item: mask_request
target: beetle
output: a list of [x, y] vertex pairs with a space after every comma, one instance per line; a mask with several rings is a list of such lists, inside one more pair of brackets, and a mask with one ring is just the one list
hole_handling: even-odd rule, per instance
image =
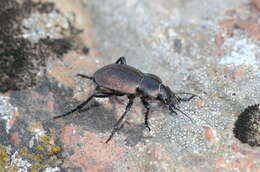
[[[183, 93], [176, 93], [172, 92], [170, 88], [162, 83], [162, 80], [157, 76], [153, 74], [149, 73], [144, 73], [137, 69], [131, 66], [127, 65], [125, 57], [120, 57], [114, 64], [110, 64], [101, 68], [94, 73], [93, 76], [89, 76], [81, 74], [77, 74], [77, 76], [88, 79], [92, 80], [96, 85], [95, 91], [90, 97], [73, 109], [61, 115], [55, 117], [52, 119], [57, 119], [71, 114], [80, 110], [86, 105], [94, 98], [104, 98], [112, 96], [128, 96], [128, 103], [125, 108], [124, 112], [114, 126], [112, 131], [105, 143], [109, 142], [117, 131], [122, 128], [127, 114], [130, 110], [133, 104], [135, 98], [140, 97], [143, 104], [146, 109], [145, 116], [145, 125], [149, 131], [151, 130], [149, 126], [148, 119], [151, 107], [149, 101], [153, 101], [156, 100], [161, 102], [168, 107], [171, 112], [177, 114], [176, 110], [182, 113], [192, 121], [193, 120], [178, 108], [176, 107], [179, 103], [190, 100], [196, 96], [195, 94], [182, 92]], [[192, 95], [188, 98], [182, 98], [176, 95], [179, 94], [183, 94]]]

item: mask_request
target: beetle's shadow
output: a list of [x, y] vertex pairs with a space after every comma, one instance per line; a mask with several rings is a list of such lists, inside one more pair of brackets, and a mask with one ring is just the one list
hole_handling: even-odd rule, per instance
[[[86, 130], [92, 130], [99, 133], [99, 132], [104, 133], [108, 131], [109, 135], [112, 130], [114, 125], [117, 121], [116, 114], [118, 113], [116, 109], [117, 109], [115, 104], [111, 102], [105, 102], [108, 103], [112, 103], [112, 107], [110, 108], [106, 108], [95, 100], [93, 100], [89, 105], [82, 109], [77, 113], [72, 114], [64, 118], [66, 118], [67, 119], [62, 121], [68, 124], [74, 123], [73, 124], [81, 127]], [[114, 138], [117, 137], [122, 134], [126, 137], [126, 145], [131, 146], [133, 146], [137, 144], [141, 141], [145, 139], [145, 138], [142, 131], [146, 129], [144, 125], [145, 124], [138, 124], [130, 123], [126, 120], [125, 124], [124, 125], [117, 133], [112, 139], [116, 139]]]
[[63, 122], [67, 123], [66, 124], [71, 123], [81, 127], [82, 128], [87, 130], [91, 130], [101, 132], [105, 132], [111, 129], [113, 125], [113, 122], [117, 120], [115, 117], [116, 112], [114, 108], [106, 108], [101, 104], [94, 100], [89, 104], [78, 112], [63, 118]]
[[129, 124], [133, 127], [127, 127], [127, 124], [124, 124], [124, 128], [123, 128], [117, 133], [123, 133], [126, 138], [126, 145], [130, 146], [134, 146], [141, 142], [144, 142], [146, 138], [147, 139], [151, 139], [153, 137], [149, 136], [147, 137], [143, 135], [143, 130], [146, 130], [146, 126], [145, 128], [144, 124]]

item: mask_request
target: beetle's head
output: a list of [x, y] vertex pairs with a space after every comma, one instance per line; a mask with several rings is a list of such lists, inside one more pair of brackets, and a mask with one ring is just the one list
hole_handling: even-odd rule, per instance
[[167, 105], [175, 105], [179, 104], [181, 99], [173, 93], [169, 87], [162, 84], [160, 86], [158, 99], [160, 100]]
[[[175, 110], [179, 111], [180, 112], [190, 119], [192, 122], [192, 120], [187, 114], [183, 112], [177, 107], [175, 106], [177, 105], [181, 102], [189, 101], [190, 100], [196, 96], [198, 96], [197, 95], [190, 93], [180, 92], [182, 93], [173, 93], [170, 88], [162, 84], [161, 83], [159, 90], [159, 92], [158, 99], [164, 103], [164, 104], [168, 105], [170, 111], [176, 113]], [[192, 95], [188, 98], [182, 98], [176, 95], [177, 94], [183, 94]]]

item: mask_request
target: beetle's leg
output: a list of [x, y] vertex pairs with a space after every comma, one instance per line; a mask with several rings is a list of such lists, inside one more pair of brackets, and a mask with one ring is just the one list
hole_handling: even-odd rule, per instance
[[195, 97], [195, 95], [190, 96], [192, 97], [186, 98], [182, 98], [178, 97], [179, 102], [180, 101], [184, 101], [183, 102], [189, 101]]
[[75, 108], [64, 114], [53, 117], [53, 119], [57, 119], [63, 117], [64, 117], [73, 113], [74, 112], [78, 111], [83, 108], [86, 104], [90, 102], [90, 100], [94, 98], [94, 97], [98, 97], [103, 98], [101, 97], [105, 98], [103, 97], [108, 97], [112, 94], [100, 93], [95, 93], [93, 94], [85, 101], [79, 105]]
[[[172, 108], [169, 104], [169, 111], [170, 109], [171, 113], [175, 113], [173, 114], [178, 115], [176, 111], [175, 112], [174, 108]], [[171, 114], [170, 114], [171, 116], [173, 115]]]
[[171, 112], [175, 113], [177, 116], [177, 112], [175, 110], [179, 111], [180, 112], [185, 115], [185, 116], [191, 120], [192, 123], [194, 121], [185, 113], [179, 109], [174, 106], [170, 105], [169, 106], [169, 110], [170, 108]]
[[145, 126], [149, 129], [147, 130], [151, 131], [150, 126], [149, 128], [148, 118], [150, 110], [150, 104], [144, 99], [146, 98], [141, 98], [142, 100], [142, 102], [145, 108], [146, 108], [145, 117]]
[[203, 99], [201, 97], [197, 95], [192, 93], [182, 92], [178, 92], [174, 94], [182, 94], [191, 95], [191, 97], [187, 98], [180, 98], [178, 95], [178, 99], [181, 101], [188, 101], [194, 98], [195, 97], [200, 97], [198, 98]]
[[115, 133], [120, 129], [121, 129], [124, 123], [124, 118], [125, 118], [127, 113], [128, 113], [132, 106], [133, 105], [133, 101], [135, 97], [131, 96], [127, 97], [129, 98], [129, 101], [125, 109], [125, 112], [123, 114], [114, 126], [112, 131], [109, 137], [106, 141], [105, 143], [108, 143], [112, 138]]
[[78, 76], [92, 80], [95, 79], [93, 77], [81, 74], [79, 74], [75, 75]]
[[123, 57], [121, 57], [114, 63], [117, 64], [126, 64], [126, 60], [125, 57], [121, 56]]

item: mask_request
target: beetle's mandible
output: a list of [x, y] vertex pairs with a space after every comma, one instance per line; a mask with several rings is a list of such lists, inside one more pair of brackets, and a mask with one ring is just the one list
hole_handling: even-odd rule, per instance
[[[126, 60], [124, 57], [120, 57], [115, 63], [103, 67], [95, 72], [93, 76], [89, 76], [81, 74], [78, 74], [78, 76], [91, 80], [97, 85], [94, 92], [90, 97], [75, 108], [68, 112], [64, 114], [54, 117], [54, 119], [60, 118], [71, 114], [78, 111], [90, 102], [90, 100], [96, 97], [100, 98], [104, 98], [112, 96], [123, 96], [127, 95], [129, 101], [127, 105], [123, 114], [114, 126], [112, 131], [109, 137], [106, 141], [107, 144], [111, 140], [113, 136], [123, 125], [127, 114], [131, 108], [136, 97], [140, 97], [143, 104], [146, 109], [145, 116], [145, 126], [150, 130], [148, 119], [149, 113], [151, 108], [149, 102], [154, 100], [161, 101], [164, 105], [168, 106], [169, 110], [173, 113], [177, 114], [176, 110], [182, 113], [186, 116], [191, 120], [186, 114], [176, 107], [180, 103], [184, 101], [188, 101], [198, 95], [190, 93], [176, 93], [172, 92], [170, 88], [164, 85], [159, 77], [153, 74], [148, 73], [144, 73], [137, 69], [133, 67], [126, 64]], [[185, 94], [192, 95], [188, 98], [182, 98], [176, 95], [179, 94]]]

